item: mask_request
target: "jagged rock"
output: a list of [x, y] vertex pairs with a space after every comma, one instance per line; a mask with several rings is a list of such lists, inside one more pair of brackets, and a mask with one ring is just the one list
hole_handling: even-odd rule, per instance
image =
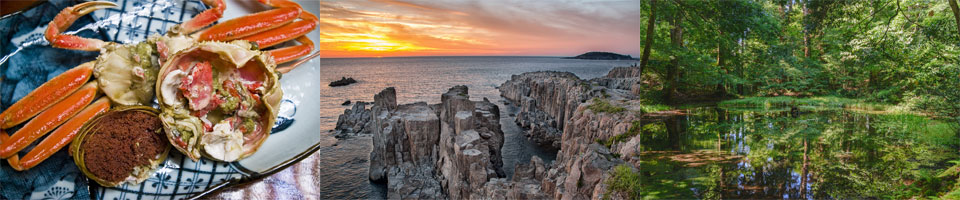
[[499, 108], [488, 100], [482, 101], [469, 101], [467, 86], [455, 86], [441, 96], [440, 113], [442, 124], [440, 139], [440, 158], [437, 162], [441, 173], [438, 179], [442, 182], [451, 199], [474, 199], [486, 196], [479, 193], [489, 179], [494, 178], [504, 177], [500, 152], [503, 142], [503, 134], [500, 129], [499, 118]]
[[605, 77], [610, 78], [633, 78], [640, 77], [640, 68], [637, 66], [631, 66], [629, 67], [615, 67], [611, 69]]
[[394, 87], [388, 87], [380, 92], [374, 96], [374, 105], [383, 108], [390, 111], [394, 110], [398, 107], [396, 96], [396, 91]]
[[[374, 124], [369, 122], [376, 117], [385, 117], [380, 115], [385, 114], [397, 109], [396, 92], [395, 88], [391, 87], [388, 87], [374, 96], [374, 102], [370, 103], [359, 101], [350, 109], [346, 109], [343, 114], [340, 115], [336, 124], [334, 137], [343, 138], [354, 136], [360, 134], [372, 134], [372, 127]], [[372, 105], [368, 110], [367, 105]]]
[[366, 103], [358, 102], [353, 109], [348, 109], [338, 120], [338, 131], [358, 130], [372, 134], [373, 148], [370, 158], [369, 179], [378, 182], [388, 182], [388, 198], [393, 199], [475, 199], [485, 197], [484, 188], [489, 180], [505, 177], [500, 150], [504, 142], [499, 122], [499, 108], [488, 100], [480, 101], [470, 101], [466, 86], [455, 86], [442, 95], [440, 104], [431, 105], [421, 102], [410, 104], [397, 105], [395, 88], [388, 88], [375, 95], [373, 105], [370, 109], [363, 109]]
[[639, 95], [643, 88], [642, 82], [643, 82], [640, 72], [640, 68], [636, 66], [629, 67], [614, 67], [606, 76], [593, 79], [590, 81], [596, 83], [600, 86], [612, 89], [616, 89], [628, 91], [633, 95]]
[[364, 129], [371, 118], [371, 111], [366, 109], [368, 103], [364, 102], [358, 102], [351, 108], [345, 110], [343, 114], [339, 116], [335, 127], [336, 127], [334, 136], [338, 138], [342, 138], [354, 135], [361, 133], [369, 133], [369, 131]]
[[516, 118], [518, 125], [529, 130], [527, 137], [543, 146], [559, 148], [560, 134], [565, 123], [576, 109], [579, 104], [599, 94], [588, 82], [581, 80], [573, 73], [565, 72], [529, 72], [513, 76], [499, 87], [502, 96], [506, 99], [515, 103], [521, 109]]
[[347, 100], [340, 105], [345, 105], [343, 106], [347, 105], [350, 105], [352, 102], [349, 100]]
[[333, 87], [345, 86], [351, 84], [356, 83], [357, 81], [351, 77], [352, 78], [343, 77], [339, 80], [331, 82], [328, 86]]
[[[371, 108], [365, 108], [368, 103], [358, 102], [339, 117], [336, 132], [357, 132], [373, 134], [373, 148], [370, 161], [370, 179], [388, 183], [388, 199], [415, 199], [424, 198], [447, 199], [623, 199], [625, 194], [610, 193], [605, 182], [610, 178], [609, 171], [615, 166], [626, 163], [639, 168], [639, 160], [633, 160], [639, 152], [639, 136], [629, 138], [624, 142], [616, 142], [608, 147], [596, 143], [627, 132], [635, 121], [652, 119], [641, 119], [640, 104], [629, 91], [598, 83], [599, 79], [584, 82], [571, 73], [553, 72], [533, 72], [514, 76], [498, 88], [506, 99], [520, 108], [516, 122], [526, 129], [531, 140], [560, 148], [556, 160], [549, 164], [534, 156], [529, 164], [517, 164], [513, 179], [505, 179], [500, 156], [504, 138], [499, 123], [499, 108], [488, 100], [470, 102], [467, 87], [457, 85], [441, 95], [441, 103], [432, 105], [421, 103], [397, 105], [396, 90], [390, 87], [375, 95]], [[612, 105], [627, 108], [624, 112], [611, 113], [595, 112], [587, 108], [597, 96], [603, 98]], [[605, 79], [621, 79], [631, 72], [626, 69], [610, 73]]]
[[[622, 194], [609, 191], [605, 182], [610, 176], [609, 172], [617, 165], [625, 163], [632, 167], [638, 167], [639, 135], [629, 138], [624, 142], [614, 142], [608, 147], [601, 145], [596, 141], [606, 141], [615, 136], [627, 133], [636, 121], [642, 121], [641, 103], [637, 97], [641, 87], [638, 67], [623, 67], [612, 70], [607, 76], [587, 81], [581, 80], [570, 73], [554, 72], [535, 72], [516, 75], [499, 87], [503, 97], [521, 107], [515, 121], [527, 130], [531, 140], [539, 142], [553, 142], [560, 150], [555, 161], [549, 165], [536, 164], [540, 159], [531, 159], [531, 166], [544, 166], [541, 170], [521, 164], [516, 168], [514, 180], [508, 184], [502, 184], [504, 188], [490, 188], [491, 191], [511, 191], [519, 184], [536, 180], [543, 197], [551, 199], [621, 199], [628, 198]], [[592, 98], [600, 98], [613, 106], [623, 107], [626, 111], [614, 113], [596, 112], [587, 108], [594, 103]], [[649, 121], [663, 119], [644, 119]]]

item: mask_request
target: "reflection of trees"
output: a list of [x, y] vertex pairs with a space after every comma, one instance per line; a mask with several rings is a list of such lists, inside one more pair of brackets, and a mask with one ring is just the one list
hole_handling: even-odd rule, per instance
[[[658, 151], [687, 152], [708, 149], [718, 156], [733, 154], [743, 156], [734, 162], [719, 162], [694, 168], [696, 173], [674, 178], [691, 182], [697, 197], [710, 199], [717, 198], [863, 198], [867, 197], [894, 198], [905, 188], [905, 184], [915, 182], [921, 174], [941, 169], [944, 162], [958, 157], [951, 144], [945, 145], [930, 142], [957, 138], [954, 134], [948, 132], [949, 138], [924, 138], [937, 133], [927, 129], [929, 121], [924, 118], [915, 118], [900, 116], [862, 114], [838, 111], [823, 111], [803, 114], [795, 118], [784, 112], [761, 112], [727, 111], [720, 109], [696, 109], [693, 115], [659, 122], [664, 129], [651, 128], [643, 134], [644, 149]], [[683, 163], [675, 163], [677, 171], [686, 168]]]

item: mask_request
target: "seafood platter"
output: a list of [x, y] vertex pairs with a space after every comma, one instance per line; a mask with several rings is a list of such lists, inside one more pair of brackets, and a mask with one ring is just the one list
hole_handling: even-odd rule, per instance
[[[310, 110], [310, 105], [299, 103], [312, 97], [309, 88], [317, 70], [310, 60], [317, 56], [311, 37], [320, 20], [297, 2], [287, 0], [257, 0], [266, 9], [241, 16], [225, 17], [230, 6], [225, 0], [169, 1], [160, 0], [150, 5], [133, 5], [152, 9], [158, 6], [194, 3], [203, 8], [181, 23], [164, 26], [163, 34], [144, 35], [141, 41], [134, 42], [87, 37], [70, 30], [73, 24], [84, 17], [99, 10], [126, 8], [127, 1], [81, 1], [63, 8], [42, 30], [42, 39], [47, 45], [33, 48], [56, 48], [65, 53], [96, 54], [95, 58], [53, 75], [0, 111], [0, 156], [2, 163], [0, 183], [10, 187], [34, 189], [21, 196], [4, 196], [10, 198], [88, 197], [99, 199], [159, 198], [163, 199], [196, 198], [226, 187], [259, 179], [281, 170], [315, 152], [319, 146], [312, 123], [292, 123], [297, 108]], [[57, 177], [38, 186], [10, 184], [21, 183], [50, 171], [51, 166], [78, 173]], [[93, 18], [103, 22], [111, 20], [100, 13]], [[121, 14], [113, 18], [123, 20], [125, 15]], [[57, 156], [70, 158], [64, 162]]]

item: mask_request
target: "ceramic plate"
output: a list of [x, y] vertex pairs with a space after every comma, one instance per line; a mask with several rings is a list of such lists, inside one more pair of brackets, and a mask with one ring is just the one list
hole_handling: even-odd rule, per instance
[[[0, 169], [0, 187], [3, 197], [11, 199], [35, 199], [82, 198], [89, 197], [95, 199], [171, 199], [196, 198], [233, 185], [256, 180], [279, 171], [305, 158], [319, 149], [319, 123], [310, 123], [309, 119], [316, 119], [318, 108], [306, 100], [319, 98], [313, 88], [318, 86], [319, 60], [312, 60], [282, 76], [281, 81], [284, 97], [278, 120], [271, 135], [256, 153], [240, 161], [228, 163], [202, 159], [195, 162], [174, 151], [153, 175], [143, 183], [136, 185], [125, 184], [115, 188], [100, 187], [97, 183], [76, 174], [72, 160], [67, 161], [66, 147], [36, 168], [23, 172], [12, 171], [5, 163]], [[0, 70], [3, 74], [0, 91], [5, 96], [0, 99], [4, 108], [30, 91], [37, 85], [75, 65], [94, 59], [97, 53], [66, 50], [52, 50], [42, 39], [42, 31], [47, 25], [41, 19], [49, 18], [61, 8], [83, 2], [72, 0], [53, 0], [23, 12], [5, 16], [0, 21], [0, 25], [17, 24], [13, 29], [0, 29], [0, 36], [3, 55], [11, 55], [4, 58]], [[153, 34], [162, 34], [173, 25], [187, 20], [209, 7], [196, 0], [111, 0], [121, 6], [117, 8], [99, 10], [79, 20], [69, 29], [84, 37], [92, 37], [124, 43], [138, 42]], [[227, 8], [222, 19], [229, 19], [271, 8], [255, 1], [237, 0], [226, 0]], [[319, 13], [319, 1], [298, 1], [307, 12]], [[38, 62], [46, 62], [54, 67], [33, 68], [22, 65], [34, 65]], [[313, 31], [307, 35], [314, 41], [319, 41], [319, 31]], [[37, 21], [30, 23], [20, 22], [32, 19]], [[38, 60], [24, 60], [24, 58], [41, 58]], [[64, 58], [49, 58], [57, 56]]]

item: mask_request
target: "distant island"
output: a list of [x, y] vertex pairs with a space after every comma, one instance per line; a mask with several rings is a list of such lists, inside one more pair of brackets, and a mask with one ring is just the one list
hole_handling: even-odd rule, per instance
[[638, 60], [634, 58], [633, 58], [629, 55], [623, 55], [615, 53], [605, 52], [589, 52], [573, 57], [566, 57], [564, 58], [571, 59], [576, 59], [599, 60]]

